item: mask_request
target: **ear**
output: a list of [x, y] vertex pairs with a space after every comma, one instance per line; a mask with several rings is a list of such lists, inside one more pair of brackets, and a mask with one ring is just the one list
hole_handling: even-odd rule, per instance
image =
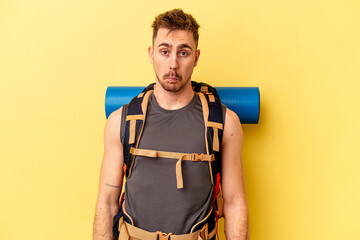
[[153, 51], [154, 51], [152, 46], [149, 46], [148, 49], [149, 60], [153, 65]]
[[200, 55], [200, 50], [198, 50], [200, 49], [196, 50], [195, 58], [195, 62], [194, 66], [196, 67], [197, 66]]

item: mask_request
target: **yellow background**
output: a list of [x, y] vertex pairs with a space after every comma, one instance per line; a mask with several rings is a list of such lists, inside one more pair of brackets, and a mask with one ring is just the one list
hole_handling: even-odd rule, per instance
[[105, 91], [108, 85], [129, 86], [142, 86], [154, 81], [153, 69], [147, 58], [147, 48], [151, 41], [151, 23], [156, 14], [177, 7], [193, 14], [201, 25], [199, 48], [202, 50], [199, 64], [193, 75], [194, 80], [207, 82], [215, 86], [259, 86], [261, 93], [261, 115], [259, 125], [244, 125], [243, 161], [250, 220], [250, 236], [252, 240], [360, 239], [360, 147], [358, 137], [360, 133], [360, 71], [360, 0], [346, 0], [201, 1], [187, 0], [181, 1], [47, 0], [0, 0], [0, 7], [0, 193], [0, 239], [8, 240], [19, 239], [91, 239], [92, 225], [103, 146], [103, 128], [105, 123], [104, 102]]

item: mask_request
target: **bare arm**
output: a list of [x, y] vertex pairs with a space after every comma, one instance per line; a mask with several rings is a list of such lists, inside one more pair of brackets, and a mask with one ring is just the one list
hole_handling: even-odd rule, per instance
[[105, 127], [104, 136], [104, 154], [101, 168], [99, 188], [98, 197], [96, 205], [93, 232], [93, 240], [110, 240], [114, 239], [112, 231], [113, 218], [119, 210], [119, 198], [122, 190], [123, 172], [122, 173], [123, 166], [123, 148], [120, 139], [120, 126], [122, 109], [119, 109], [111, 114], [108, 119]]
[[241, 125], [238, 116], [231, 110], [227, 109], [223, 135], [222, 152], [222, 186], [224, 202], [225, 233], [227, 240], [248, 240], [248, 213], [243, 180], [243, 174], [241, 154], [243, 139], [243, 134]]

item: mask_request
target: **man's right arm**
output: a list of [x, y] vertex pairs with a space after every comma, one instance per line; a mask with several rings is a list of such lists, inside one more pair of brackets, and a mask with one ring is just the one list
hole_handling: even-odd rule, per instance
[[113, 240], [112, 226], [113, 224], [113, 218], [119, 210], [119, 200], [122, 188], [123, 176], [123, 147], [120, 138], [120, 128], [122, 108], [110, 114], [105, 127], [104, 136], [104, 153], [101, 167], [99, 189], [95, 212], [93, 231], [93, 240]]

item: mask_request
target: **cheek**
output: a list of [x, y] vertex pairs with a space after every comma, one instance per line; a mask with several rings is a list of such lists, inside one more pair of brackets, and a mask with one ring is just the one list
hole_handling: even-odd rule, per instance
[[191, 60], [184, 62], [183, 65], [186, 70], [186, 71], [191, 72], [195, 65], [195, 60], [194, 62], [191, 58]]
[[155, 60], [153, 64], [154, 68], [155, 71], [158, 76], [159, 76], [163, 75], [164, 71], [165, 73], [164, 64], [160, 64], [159, 62]]
[[155, 56], [154, 59], [154, 66], [155, 64], [157, 68], [160, 68], [164, 66], [165, 64], [165, 60], [161, 57], [163, 56]]

